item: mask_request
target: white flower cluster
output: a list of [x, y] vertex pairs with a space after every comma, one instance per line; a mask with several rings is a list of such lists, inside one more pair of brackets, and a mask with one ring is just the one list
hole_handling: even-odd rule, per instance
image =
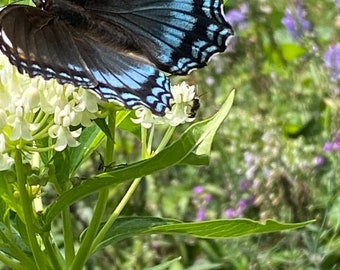
[[35, 141], [49, 136], [55, 140], [53, 147], [59, 152], [69, 146], [76, 146], [80, 143], [75, 139], [81, 134], [81, 128], [73, 130], [76, 126], [89, 126], [98, 109], [99, 98], [90, 92], [83, 89], [74, 87], [71, 85], [60, 85], [54, 80], [45, 80], [39, 76], [32, 79], [25, 75], [20, 74], [15, 67], [10, 64], [7, 59], [1, 53], [0, 58], [0, 170], [7, 169], [13, 162], [6, 152], [20, 145], [20, 149], [26, 146], [33, 146]]
[[192, 114], [193, 103], [196, 95], [195, 90], [195, 86], [190, 86], [185, 82], [183, 82], [179, 85], [175, 85], [171, 87], [171, 92], [173, 96], [172, 106], [171, 110], [167, 110], [164, 117], [160, 117], [152, 114], [150, 110], [144, 107], [141, 107], [136, 110], [136, 119], [131, 119], [134, 123], [141, 124], [145, 128], [150, 128], [154, 125], [161, 124], [167, 124], [171, 126], [177, 126], [185, 123], [194, 121], [195, 119]]

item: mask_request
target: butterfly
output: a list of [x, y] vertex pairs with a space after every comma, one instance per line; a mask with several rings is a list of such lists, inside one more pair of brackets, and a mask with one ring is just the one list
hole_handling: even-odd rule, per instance
[[143, 105], [157, 115], [164, 115], [166, 109], [171, 107], [170, 79], [164, 74], [185, 75], [194, 69], [204, 67], [213, 54], [225, 51], [229, 39], [233, 34], [232, 27], [224, 18], [221, 0], [33, 0], [36, 6], [12, 4], [0, 11], [0, 51], [9, 58], [10, 63], [16, 66], [20, 73], [28, 73], [29, 77], [41, 76], [47, 80], [53, 78], [61, 84], [71, 84], [89, 89], [96, 93], [104, 100], [113, 101], [130, 109]]

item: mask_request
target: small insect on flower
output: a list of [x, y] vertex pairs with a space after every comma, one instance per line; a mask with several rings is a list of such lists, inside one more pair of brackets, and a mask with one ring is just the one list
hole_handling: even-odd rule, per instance
[[189, 114], [189, 118], [195, 118], [198, 110], [199, 110], [200, 106], [200, 98], [197, 96], [195, 96], [192, 102], [192, 106]]
[[[183, 82], [179, 85], [171, 86], [171, 91], [173, 98], [172, 109], [166, 113], [165, 117], [168, 119], [168, 123], [172, 126], [177, 126], [186, 122], [191, 122], [195, 120], [191, 116], [192, 112], [191, 111], [194, 104], [193, 104], [196, 94], [195, 90], [195, 86], [189, 85], [185, 82]], [[197, 103], [196, 106], [197, 109]]]

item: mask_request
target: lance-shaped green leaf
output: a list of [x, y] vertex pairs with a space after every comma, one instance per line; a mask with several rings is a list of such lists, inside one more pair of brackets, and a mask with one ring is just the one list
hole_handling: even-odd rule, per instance
[[164, 262], [156, 266], [152, 267], [145, 268], [142, 270], [165, 270], [169, 269], [171, 265], [180, 260], [181, 260], [181, 257], [178, 257], [174, 259], [169, 261]]
[[258, 234], [277, 232], [282, 230], [295, 229], [303, 227], [312, 222], [314, 222], [313, 220], [299, 223], [281, 223], [274, 220], [268, 219], [264, 223], [244, 218], [243, 219], [217, 220], [200, 222], [186, 223], [163, 225], [151, 228], [146, 233], [165, 234], [177, 234], [188, 235], [199, 238], [224, 239], [244, 236]]
[[314, 221], [310, 221], [299, 223], [282, 223], [272, 220], [267, 220], [263, 223], [248, 219], [231, 219], [217, 220], [198, 222], [180, 222], [175, 220], [155, 217], [123, 217], [117, 219], [105, 236], [101, 242], [96, 248], [96, 250], [103, 248], [108, 245], [116, 243], [124, 239], [139, 235], [154, 234], [182, 235], [208, 239], [225, 239], [257, 234], [269, 233], [292, 229], [296, 229], [305, 226]]

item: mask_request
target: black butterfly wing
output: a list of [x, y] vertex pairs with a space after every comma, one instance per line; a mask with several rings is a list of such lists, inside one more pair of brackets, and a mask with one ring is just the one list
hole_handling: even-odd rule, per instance
[[69, 83], [91, 89], [100, 95], [105, 100], [118, 102], [131, 109], [139, 104], [149, 108], [154, 113], [160, 115], [164, 114], [171, 98], [169, 81], [164, 74], [159, 72], [153, 65], [136, 55], [117, 50], [109, 44], [107, 44], [98, 38], [98, 33], [94, 35], [88, 28], [78, 24], [70, 25], [67, 20], [60, 20], [55, 14], [32, 7], [23, 5], [11, 5], [0, 12], [0, 49], [9, 59], [11, 63], [17, 66], [20, 72], [26, 71], [31, 77], [40, 75], [46, 79], [54, 78], [61, 83]]
[[46, 79], [56, 78], [61, 83], [72, 83], [77, 86], [94, 87], [96, 83], [90, 72], [87, 68], [80, 55], [69, 32], [63, 24], [49, 23], [54, 20], [49, 14], [33, 7], [22, 5], [11, 5], [0, 12], [0, 48], [3, 53], [8, 56], [11, 63], [16, 66], [21, 73], [26, 72], [32, 77], [40, 75]]
[[228, 38], [233, 35], [232, 27], [225, 20], [222, 10], [222, 6], [220, 0], [131, 0], [127, 1], [107, 0], [90, 0], [84, 1], [84, 7], [92, 12], [97, 16], [113, 23], [121, 25], [133, 33], [141, 39], [148, 41], [152, 41], [153, 46], [146, 46], [143, 50], [143, 54], [160, 69], [169, 73], [181, 75], [186, 74], [195, 68], [200, 68], [206, 65], [212, 55], [226, 50]]

